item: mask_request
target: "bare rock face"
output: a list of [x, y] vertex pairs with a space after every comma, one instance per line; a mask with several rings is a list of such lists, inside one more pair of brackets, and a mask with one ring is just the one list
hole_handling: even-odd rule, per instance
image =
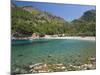
[[33, 7], [31, 6], [24, 6], [23, 9], [27, 11], [32, 12], [33, 11]]
[[13, 8], [17, 6], [12, 2], [11, 3], [11, 7], [13, 7]]

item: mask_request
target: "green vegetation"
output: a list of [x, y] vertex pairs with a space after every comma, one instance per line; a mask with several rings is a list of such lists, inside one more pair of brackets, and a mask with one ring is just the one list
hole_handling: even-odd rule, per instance
[[71, 22], [70, 23], [59, 17], [51, 15], [52, 14], [42, 11], [41, 11], [37, 9], [35, 9], [31, 7], [25, 8], [27, 7], [16, 7], [18, 6], [14, 7], [13, 5], [12, 9], [11, 13], [12, 13], [11, 19], [12, 17], [11, 24], [12, 22], [11, 30], [12, 30], [11, 32], [14, 37], [25, 36], [30, 36], [34, 33], [36, 33], [40, 35], [45, 35], [45, 34], [49, 35], [53, 35], [55, 34], [60, 35], [58, 34], [63, 34], [71, 36], [71, 35], [74, 36], [95, 36], [95, 31], [96, 31], [95, 29], [96, 25], [95, 23], [96, 19], [95, 21], [96, 15], [95, 10], [91, 10], [87, 11], [83, 14], [83, 16], [78, 19], [74, 20]]
[[96, 34], [96, 11], [94, 10], [88, 10], [90, 11], [86, 11], [81, 18], [77, 19], [78, 20], [73, 20], [72, 23], [74, 29], [72, 30], [75, 30], [75, 34], [85, 36], [95, 36]]

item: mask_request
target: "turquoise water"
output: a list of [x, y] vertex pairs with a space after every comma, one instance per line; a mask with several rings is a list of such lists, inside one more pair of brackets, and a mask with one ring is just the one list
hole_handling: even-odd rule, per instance
[[38, 63], [62, 63], [66, 64], [71, 63], [76, 63], [83, 62], [89, 58], [90, 57], [95, 57], [96, 55], [96, 43], [95, 41], [91, 41], [75, 40], [59, 39], [46, 40], [46, 39], [39, 39], [31, 41], [27, 40], [26, 41], [24, 40], [20, 41], [16, 40], [18, 41], [12, 41], [12, 48], [11, 46], [12, 50], [11, 49], [12, 55], [11, 57], [12, 61], [12, 65], [16, 64], [17, 65], [26, 65], [30, 63], [35, 63], [33, 64]]

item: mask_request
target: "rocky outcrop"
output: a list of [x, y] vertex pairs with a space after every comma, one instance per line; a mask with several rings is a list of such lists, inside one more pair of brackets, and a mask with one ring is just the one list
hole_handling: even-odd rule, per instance
[[39, 64], [31, 65], [29, 66], [30, 70], [29, 72], [34, 73], [47, 72], [54, 72], [65, 71], [66, 69], [66, 67], [62, 64], [44, 64], [43, 63]]
[[23, 68], [14, 68], [16, 69], [12, 72], [18, 74], [22, 73], [20, 74], [25, 73], [39, 73], [52, 72], [60, 72], [73, 71], [87, 70], [92, 70], [96, 69], [96, 58], [90, 58], [87, 63], [80, 63], [79, 65], [75, 64], [64, 64], [60, 63], [56, 64], [42, 63], [31, 64], [26, 66], [23, 66]]

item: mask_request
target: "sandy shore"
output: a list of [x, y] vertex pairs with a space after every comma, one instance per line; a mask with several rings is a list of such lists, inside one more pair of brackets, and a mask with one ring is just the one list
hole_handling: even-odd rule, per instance
[[96, 37], [92, 36], [84, 36], [86, 37], [78, 36], [69, 36], [61, 37], [55, 36], [47, 35], [44, 37], [34, 37], [36, 38], [31, 37], [19, 38], [14, 38], [16, 41], [16, 39], [19, 40], [27, 40], [40, 39], [69, 39], [82, 40], [86, 40], [95, 41], [96, 39]]
[[42, 38], [47, 39], [69, 39], [82, 40], [88, 40], [95, 41], [96, 39], [96, 37], [87, 37], [89, 36], [85, 37], [77, 36], [73, 36], [61, 37], [57, 37], [47, 36]]

